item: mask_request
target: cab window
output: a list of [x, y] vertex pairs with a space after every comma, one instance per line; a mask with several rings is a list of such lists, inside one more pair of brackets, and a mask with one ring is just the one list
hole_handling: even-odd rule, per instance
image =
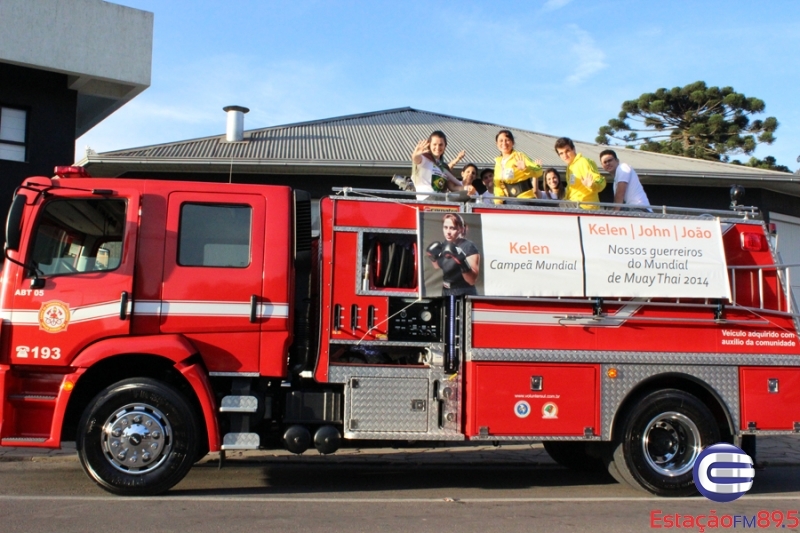
[[49, 202], [43, 209], [33, 243], [32, 262], [43, 275], [56, 275], [114, 270], [119, 267], [122, 254], [127, 205], [125, 200], [115, 199], [60, 199]]
[[178, 264], [182, 266], [245, 268], [249, 266], [251, 255], [251, 238], [252, 208], [248, 206], [234, 205], [185, 203], [181, 207], [178, 248]]

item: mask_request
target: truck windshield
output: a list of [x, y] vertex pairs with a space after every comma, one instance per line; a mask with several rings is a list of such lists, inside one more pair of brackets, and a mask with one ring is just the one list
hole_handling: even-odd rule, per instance
[[32, 262], [45, 275], [50, 275], [113, 270], [119, 266], [121, 258], [125, 225], [126, 201], [117, 199], [59, 199], [51, 202], [46, 205], [40, 218], [33, 245]]

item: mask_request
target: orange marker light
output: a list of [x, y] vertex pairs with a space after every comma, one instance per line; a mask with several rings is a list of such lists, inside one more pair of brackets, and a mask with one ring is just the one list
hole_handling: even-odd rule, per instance
[[607, 377], [613, 379], [615, 379], [618, 375], [617, 369], [615, 368], [609, 368], [607, 371]]
[[70, 381], [66, 381], [63, 385], [63, 389], [66, 391], [70, 391], [74, 389], [74, 383]]

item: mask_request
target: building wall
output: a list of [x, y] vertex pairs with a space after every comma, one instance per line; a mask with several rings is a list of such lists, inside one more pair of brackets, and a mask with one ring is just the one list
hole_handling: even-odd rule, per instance
[[74, 137], [78, 137], [144, 90], [150, 85], [154, 13], [118, 5], [102, 0], [1, 0], [0, 6], [0, 62], [69, 75], [68, 86], [78, 92], [77, 118], [75, 124]]
[[0, 159], [0, 212], [4, 219], [10, 205], [15, 188], [26, 178], [33, 175], [53, 176], [54, 166], [72, 164], [74, 157], [74, 140], [77, 98], [77, 92], [67, 88], [67, 76], [4, 63], [0, 63], [0, 105], [24, 109], [27, 113], [26, 136], [26, 160], [22, 162], [4, 160]]
[[4, 221], [15, 188], [28, 176], [52, 176], [55, 165], [71, 165], [75, 154], [75, 111], [77, 103], [77, 93], [67, 88], [67, 75], [60, 74], [0, 63], [0, 105], [24, 109], [27, 113], [26, 136], [25, 143], [26, 153], [25, 162], [0, 160], [0, 213]]

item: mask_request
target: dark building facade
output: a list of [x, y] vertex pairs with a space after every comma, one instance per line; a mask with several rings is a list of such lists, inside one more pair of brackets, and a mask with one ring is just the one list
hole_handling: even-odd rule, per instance
[[10, 205], [14, 191], [26, 177], [37, 175], [52, 176], [55, 165], [68, 165], [74, 160], [75, 140], [148, 87], [150, 82], [153, 24], [153, 13], [98, 0], [1, 0], [0, 5], [0, 212], [4, 216]]
[[[68, 89], [67, 75], [8, 64], [0, 63], [0, 105], [2, 112], [0, 119], [0, 165], [0, 211], [4, 216], [8, 209], [15, 189], [27, 177], [35, 175], [51, 176], [55, 166], [67, 164], [73, 160], [76, 123], [77, 91]], [[23, 127], [20, 132], [20, 121]]]

